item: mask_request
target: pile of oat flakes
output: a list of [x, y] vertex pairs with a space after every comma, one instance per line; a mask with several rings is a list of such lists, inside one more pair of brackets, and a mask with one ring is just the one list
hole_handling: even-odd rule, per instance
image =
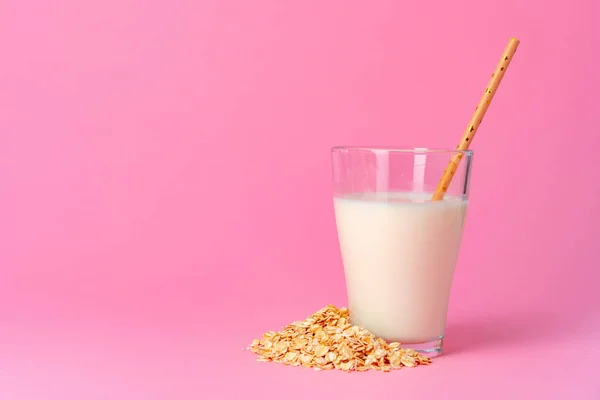
[[363, 327], [353, 326], [349, 323], [349, 311], [345, 308], [339, 308], [329, 305], [302, 321], [297, 321], [285, 327], [279, 332], [270, 331], [264, 334], [262, 339], [253, 341], [249, 350], [258, 355], [257, 361], [266, 362], [276, 362], [296, 366], [302, 366], [319, 370], [339, 369], [346, 371], [359, 371], [378, 370], [386, 372], [404, 367], [413, 367], [431, 363], [430, 358], [420, 355], [414, 350], [401, 348], [399, 343], [386, 343], [382, 338], [377, 338]]

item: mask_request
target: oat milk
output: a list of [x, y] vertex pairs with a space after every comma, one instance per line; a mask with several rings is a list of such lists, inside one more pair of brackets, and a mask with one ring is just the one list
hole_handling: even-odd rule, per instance
[[450, 197], [438, 202], [430, 202], [431, 194], [417, 193], [363, 193], [334, 198], [336, 220], [344, 268], [352, 323], [363, 326], [375, 335], [390, 341], [399, 341], [403, 343], [421, 343], [434, 340], [444, 334], [447, 306], [461, 239], [467, 204], [466, 200]]

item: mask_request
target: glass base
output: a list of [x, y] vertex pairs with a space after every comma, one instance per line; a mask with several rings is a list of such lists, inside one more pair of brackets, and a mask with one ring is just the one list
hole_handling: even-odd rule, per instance
[[431, 341], [420, 343], [409, 344], [404, 342], [401, 347], [409, 347], [413, 349], [422, 355], [432, 358], [441, 355], [443, 348], [443, 341], [444, 335], [441, 336]]

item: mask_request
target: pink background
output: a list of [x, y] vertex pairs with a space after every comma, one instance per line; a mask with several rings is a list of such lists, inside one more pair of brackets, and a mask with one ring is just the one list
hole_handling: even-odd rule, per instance
[[[597, 361], [600, 354], [599, 239], [600, 231], [598, 163], [599, 135], [600, 5], [596, 0], [558, 1], [418, 1], [142, 0], [78, 1], [1, 0], [0, 15], [0, 399], [127, 399], [390, 398], [422, 395], [418, 398], [600, 398]], [[263, 332], [303, 317], [328, 303], [346, 303], [331, 201], [329, 146], [341, 144], [455, 146], [510, 35], [523, 42], [477, 137], [470, 212], [450, 307], [446, 355], [427, 367], [389, 373], [348, 374], [312, 371], [259, 363], [241, 349]]]

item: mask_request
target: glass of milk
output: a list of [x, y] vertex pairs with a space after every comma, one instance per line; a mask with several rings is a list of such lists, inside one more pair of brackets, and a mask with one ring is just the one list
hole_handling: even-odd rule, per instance
[[[332, 155], [335, 216], [345, 275], [351, 322], [366, 328], [375, 335], [389, 341], [396, 341], [430, 356], [436, 356], [442, 352], [448, 302], [462, 235], [468, 199], [472, 152], [449, 149], [346, 147], [333, 147]], [[432, 196], [441, 177], [450, 160], [458, 154], [462, 157], [458, 168], [443, 200], [432, 202]]]

